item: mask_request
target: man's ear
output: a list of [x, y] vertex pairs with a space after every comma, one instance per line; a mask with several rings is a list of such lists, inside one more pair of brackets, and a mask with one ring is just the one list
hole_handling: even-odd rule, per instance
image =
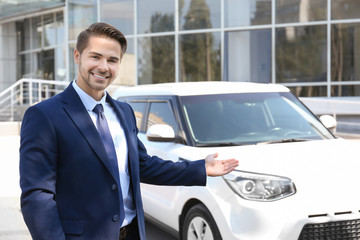
[[73, 54], [74, 56], [74, 62], [77, 64], [79, 64], [80, 60], [80, 55], [81, 55], [79, 51], [76, 49], [75, 49]]

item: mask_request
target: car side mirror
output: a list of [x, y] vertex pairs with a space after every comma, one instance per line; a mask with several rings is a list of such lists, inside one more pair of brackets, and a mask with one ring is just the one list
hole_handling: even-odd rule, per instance
[[180, 138], [175, 136], [175, 134], [174, 130], [171, 126], [164, 124], [156, 124], [151, 126], [150, 126], [146, 134], [147, 138], [149, 141], [160, 142], [179, 142]]
[[337, 126], [337, 122], [335, 118], [333, 116], [329, 115], [324, 115], [320, 116], [320, 120], [326, 128], [328, 128], [330, 131], [335, 132]]

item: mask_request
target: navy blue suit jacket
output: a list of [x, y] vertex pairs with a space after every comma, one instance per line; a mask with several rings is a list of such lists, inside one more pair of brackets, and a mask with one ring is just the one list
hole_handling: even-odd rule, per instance
[[[20, 167], [21, 205], [23, 216], [32, 236], [36, 240], [84, 239], [89, 240], [118, 240], [121, 223], [116, 217], [120, 214], [118, 185], [108, 165], [107, 155], [97, 131], [88, 113], [74, 89], [71, 83], [66, 90], [52, 98], [31, 107], [26, 111], [21, 127]], [[128, 104], [116, 101], [109, 96], [107, 100], [115, 110], [125, 131], [128, 148], [128, 157], [134, 203], [136, 210], [140, 238], [145, 240], [145, 224], [140, 189], [140, 182], [162, 185], [206, 185], [206, 172], [203, 160], [188, 162], [179, 162], [165, 161], [155, 156], [149, 156], [144, 146], [137, 136], [138, 131], [133, 111]]]

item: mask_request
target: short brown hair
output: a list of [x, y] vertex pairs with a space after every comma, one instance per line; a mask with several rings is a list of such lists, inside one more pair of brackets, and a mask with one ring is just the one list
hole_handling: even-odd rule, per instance
[[125, 53], [127, 48], [127, 41], [124, 35], [117, 29], [113, 26], [109, 24], [101, 22], [98, 22], [91, 25], [86, 29], [80, 33], [77, 40], [76, 48], [81, 54], [86, 47], [87, 47], [89, 38], [93, 36], [102, 36], [114, 39], [116, 40], [120, 43], [121, 47], [122, 54], [121, 58]]

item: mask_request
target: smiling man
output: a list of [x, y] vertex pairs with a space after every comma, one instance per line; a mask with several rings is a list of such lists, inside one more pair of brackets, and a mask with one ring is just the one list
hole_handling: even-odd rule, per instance
[[[76, 82], [80, 88], [96, 100], [100, 100], [103, 96], [104, 89], [112, 83], [118, 73], [119, 66], [123, 53], [121, 48], [126, 48], [126, 42], [123, 42], [123, 46], [119, 45], [122, 43], [117, 40], [112, 38], [101, 36], [94, 36], [87, 40], [80, 41], [83, 38], [89, 37], [80, 35], [78, 43], [74, 53], [74, 57], [75, 63], [79, 65], [79, 70]], [[83, 35], [89, 35], [88, 31], [83, 33]]]
[[145, 224], [140, 189], [140, 182], [162, 185], [206, 185], [206, 176], [219, 176], [229, 173], [239, 164], [236, 159], [216, 160], [217, 154], [210, 154], [204, 160], [178, 162], [166, 161], [154, 156], [149, 156], [144, 146], [137, 136], [138, 131], [133, 111], [128, 104], [116, 101], [110, 97], [105, 90], [116, 78], [121, 60], [126, 50], [126, 40], [123, 34], [112, 26], [105, 23], [96, 23], [80, 33], [74, 53], [74, 60], [78, 66], [78, 75], [65, 91], [50, 99], [28, 108], [22, 123], [20, 154], [20, 185], [22, 190], [21, 203], [22, 212], [33, 239], [56, 240], [68, 239], [93, 240], [145, 239]]

